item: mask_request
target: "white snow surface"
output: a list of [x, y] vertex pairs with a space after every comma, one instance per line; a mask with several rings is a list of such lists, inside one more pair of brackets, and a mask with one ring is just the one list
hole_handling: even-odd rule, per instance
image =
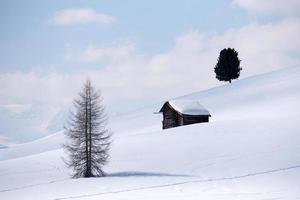
[[70, 199], [112, 199], [116, 200], [125, 199], [169, 199], [194, 200], [198, 199], [209, 200], [256, 200], [279, 199], [293, 200], [300, 199], [300, 108], [300, 67], [295, 67], [248, 78], [218, 87], [184, 96], [177, 99], [197, 100], [207, 107], [211, 114], [211, 122], [196, 124], [169, 129], [161, 130], [161, 124], [162, 116], [152, 114], [160, 108], [162, 102], [115, 118], [110, 120], [110, 126], [114, 132], [110, 162], [104, 169], [107, 173], [106, 177], [72, 179], [69, 175], [71, 171], [65, 166], [61, 158], [66, 156], [60, 146], [65, 140], [61, 132], [51, 136], [25, 144], [11, 146], [0, 150], [0, 200], [35, 199], [39, 200]]
[[168, 101], [171, 106], [177, 111], [183, 114], [192, 115], [210, 115], [210, 114], [207, 109], [202, 106], [199, 102], [200, 101], [195, 100], [183, 99], [176, 99]]

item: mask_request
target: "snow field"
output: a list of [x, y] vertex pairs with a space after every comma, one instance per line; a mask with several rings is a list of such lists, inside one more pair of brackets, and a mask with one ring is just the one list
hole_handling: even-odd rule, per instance
[[208, 109], [212, 116], [210, 123], [196, 124], [161, 131], [161, 116], [153, 113], [158, 111], [162, 103], [156, 104], [147, 108], [112, 119], [111, 126], [114, 132], [110, 163], [104, 168], [109, 176], [103, 178], [71, 179], [62, 159], [64, 152], [59, 148], [65, 137], [60, 133], [28, 143], [14, 146], [0, 150], [0, 199], [183, 199], [228, 200], [236, 199], [240, 200], [267, 199], [300, 199], [300, 134], [299, 130], [300, 118], [300, 67], [293, 67], [271, 73], [260, 75], [237, 81], [230, 84], [178, 98], [197, 100]]

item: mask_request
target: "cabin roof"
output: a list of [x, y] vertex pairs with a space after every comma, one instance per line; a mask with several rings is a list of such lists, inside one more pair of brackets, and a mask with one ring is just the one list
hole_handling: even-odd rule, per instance
[[[175, 110], [183, 114], [190, 115], [210, 115], [209, 111], [201, 105], [198, 101], [194, 100], [181, 99], [177, 99], [175, 100], [171, 100], [165, 103], [169, 103], [170, 106]], [[162, 112], [162, 109], [159, 111]]]

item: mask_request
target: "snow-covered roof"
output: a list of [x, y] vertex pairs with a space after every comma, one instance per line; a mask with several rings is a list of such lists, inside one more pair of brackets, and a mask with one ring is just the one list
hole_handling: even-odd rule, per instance
[[177, 99], [176, 100], [172, 100], [168, 101], [171, 106], [177, 111], [183, 114], [192, 115], [210, 115], [210, 114], [207, 109], [202, 106], [199, 102], [195, 100]]

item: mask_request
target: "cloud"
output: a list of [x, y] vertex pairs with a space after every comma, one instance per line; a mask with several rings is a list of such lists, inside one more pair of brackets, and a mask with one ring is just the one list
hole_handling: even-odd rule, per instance
[[[87, 65], [91, 63], [105, 66], [98, 69], [80, 71], [80, 74], [75, 74], [64, 77], [61, 75], [57, 74], [52, 77], [58, 85], [63, 88], [70, 87], [64, 81], [76, 83], [77, 90], [86, 77], [90, 77], [98, 87], [102, 88], [105, 95], [113, 108], [115, 106], [113, 101], [134, 101], [157, 100], [166, 99], [171, 97], [205, 89], [222, 83], [216, 80], [213, 69], [220, 51], [226, 47], [232, 47], [239, 51], [239, 55], [243, 69], [241, 73], [241, 78], [282, 68], [288, 66], [300, 63], [300, 42], [297, 38], [300, 31], [300, 19], [289, 19], [278, 22], [265, 24], [252, 23], [242, 27], [228, 30], [221, 34], [212, 35], [196, 30], [190, 30], [185, 32], [176, 38], [173, 47], [166, 52], [147, 57], [140, 52], [135, 44], [128, 42], [117, 42], [108, 47], [89, 45], [75, 50], [71, 48], [66, 49], [65, 56], [70, 60], [83, 63]], [[55, 79], [59, 79], [60, 83]]]
[[213, 69], [216, 63], [220, 50], [226, 47], [234, 47], [239, 53], [239, 58], [242, 60], [241, 65], [243, 69], [241, 73], [241, 78], [278, 69], [296, 64], [300, 64], [300, 42], [296, 39], [300, 29], [300, 20], [294, 19], [292, 20], [286, 20], [275, 23], [267, 24], [260, 24], [254, 23], [235, 29], [231, 29], [220, 35], [209, 35], [203, 32], [196, 30], [192, 30], [188, 31], [177, 38], [173, 49], [165, 53], [153, 56], [149, 62], [147, 67], [146, 78], [145, 80], [151, 89], [156, 91], [160, 97], [169, 98], [173, 96], [180, 95], [191, 92], [205, 89], [221, 84], [215, 78]]
[[241, 73], [241, 78], [286, 67], [300, 63], [300, 43], [298, 36], [300, 29], [300, 19], [287, 19], [280, 22], [264, 24], [252, 23], [242, 27], [228, 30], [221, 34], [212, 35], [198, 30], [188, 30], [177, 37], [174, 41], [174, 46], [165, 52], [148, 57], [139, 52], [137, 45], [129, 42], [117, 42], [108, 47], [98, 46], [91, 44], [77, 49], [67, 48], [65, 56], [73, 62], [81, 62], [87, 66], [98, 64], [103, 66], [97, 69], [93, 68], [87, 68], [71, 73], [54, 72], [43, 74], [34, 71], [28, 72], [9, 73], [0, 75], [0, 96], [1, 104], [21, 104], [40, 105], [39, 111], [40, 121], [36, 121], [35, 125], [39, 125], [39, 129], [34, 129], [34, 124], [30, 125], [34, 131], [39, 131], [44, 128], [59, 111], [70, 106], [73, 98], [77, 96], [78, 91], [88, 76], [97, 88], [101, 88], [108, 110], [113, 112], [133, 108], [193, 92], [202, 90], [225, 83], [216, 81], [213, 69], [216, 63], [220, 50], [227, 47], [232, 47], [239, 51], [239, 55], [243, 69]]
[[126, 99], [143, 101], [146, 99], [165, 99], [195, 91], [201, 90], [221, 84], [215, 77], [213, 69], [218, 57], [220, 50], [226, 47], [232, 47], [239, 51], [239, 55], [243, 69], [241, 73], [241, 78], [282, 68], [288, 66], [300, 63], [300, 42], [297, 38], [300, 31], [300, 19], [289, 19], [273, 23], [264, 24], [252, 23], [240, 28], [232, 29], [226, 31], [222, 34], [212, 35], [196, 30], [190, 30], [177, 37], [173, 48], [163, 53], [147, 58], [140, 53], [135, 45], [130, 43], [117, 43], [110, 47], [98, 47], [90, 45], [72, 53], [72, 58], [80, 62], [106, 63], [107, 66], [92, 73], [94, 77], [104, 89], [109, 87], [110, 94], [110, 100], [123, 98]]
[[0, 135], [0, 149], [9, 147], [9, 146], [13, 144], [8, 137], [7, 137]]
[[15, 104], [10, 104], [0, 105], [0, 109], [5, 109], [13, 113], [15, 113], [19, 114], [29, 110], [31, 106], [30, 104], [19, 104], [13, 103]]
[[279, 15], [299, 16], [300, 14], [300, 1], [298, 0], [283, 0], [285, 1], [277, 0], [233, 0], [233, 4], [237, 5], [242, 8], [250, 12], [250, 13], [254, 13], [266, 15], [266, 14]]
[[66, 9], [59, 11], [55, 13], [54, 14], [49, 21], [50, 24], [60, 26], [70, 26], [80, 24], [95, 23], [108, 24], [112, 23], [116, 21], [115, 17], [106, 14], [100, 13], [97, 12], [92, 9], [85, 9], [69, 8], [71, 9]]
[[70, 60], [83, 62], [88, 63], [109, 63], [122, 62], [127, 59], [134, 55], [136, 50], [135, 44], [131, 42], [120, 42], [110, 47], [95, 47], [97, 46], [91, 44], [86, 47], [83, 49], [79, 50], [75, 50], [67, 46], [66, 49], [64, 56], [65, 60]]

